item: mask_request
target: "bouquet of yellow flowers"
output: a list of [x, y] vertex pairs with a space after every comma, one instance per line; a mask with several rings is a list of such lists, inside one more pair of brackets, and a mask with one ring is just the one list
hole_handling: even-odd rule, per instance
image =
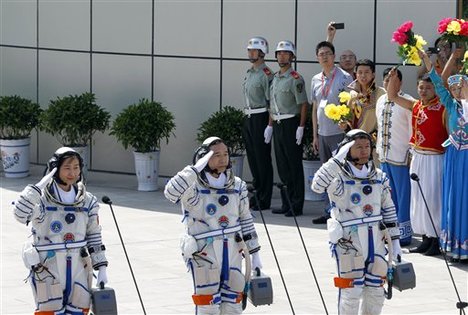
[[324, 109], [324, 110], [326, 117], [332, 120], [336, 123], [344, 122], [350, 119], [351, 117], [351, 113], [350, 108], [346, 105], [347, 103], [350, 99], [351, 98], [350, 93], [344, 91], [339, 94], [340, 104], [341, 105], [337, 105], [332, 103], [326, 105]]
[[422, 36], [415, 34], [412, 30], [413, 24], [411, 21], [407, 21], [400, 26], [393, 34], [392, 41], [398, 43], [399, 45], [397, 52], [397, 54], [401, 57], [403, 65], [408, 64], [421, 65], [421, 60], [418, 53], [418, 50], [423, 50], [423, 46], [427, 44], [427, 43]]

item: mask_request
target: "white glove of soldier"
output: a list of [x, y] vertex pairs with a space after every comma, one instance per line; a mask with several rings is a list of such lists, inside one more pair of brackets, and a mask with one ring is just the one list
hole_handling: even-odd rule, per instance
[[270, 143], [272, 138], [273, 132], [273, 127], [269, 125], [265, 128], [264, 133], [264, 141], [266, 144]]
[[103, 282], [105, 286], [105, 283], [106, 285], [108, 281], [107, 274], [107, 268], [106, 266], [103, 266], [99, 267], [97, 279], [97, 286], [99, 287], [101, 282]]
[[34, 185], [36, 187], [40, 190], [44, 189], [51, 180], [54, 174], [56, 173], [57, 169], [58, 168], [53, 168], [52, 171], [45, 175], [39, 182]]
[[399, 261], [398, 256], [399, 256], [401, 260], [402, 254], [402, 252], [400, 244], [400, 240], [398, 239], [394, 239], [396, 240], [392, 240], [392, 247], [393, 251], [392, 253], [394, 262], [395, 261]]
[[304, 131], [304, 127], [299, 126], [296, 131], [296, 143], [297, 145], [301, 145]]
[[214, 153], [211, 149], [207, 154], [198, 160], [193, 167], [195, 168], [198, 173], [199, 173], [205, 168], [209, 161], [209, 160]]
[[262, 269], [263, 267], [259, 254], [259, 252], [258, 251], [252, 254], [251, 255], [251, 261], [252, 271], [255, 271], [256, 269], [257, 268]]
[[348, 153], [351, 147], [355, 144], [355, 140], [352, 141], [342, 146], [338, 152], [334, 155], [334, 158], [341, 162], [342, 162]]

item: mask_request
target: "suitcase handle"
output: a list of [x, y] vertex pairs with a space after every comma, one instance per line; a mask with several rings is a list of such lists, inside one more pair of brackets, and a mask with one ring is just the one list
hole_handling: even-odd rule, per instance
[[261, 272], [260, 268], [256, 267], [255, 269], [257, 278], [258, 277], [261, 276]]

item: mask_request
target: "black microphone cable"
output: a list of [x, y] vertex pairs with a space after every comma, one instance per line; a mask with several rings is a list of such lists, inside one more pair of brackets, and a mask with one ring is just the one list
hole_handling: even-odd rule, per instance
[[288, 301], [293, 315], [295, 314], [295, 312], [289, 294], [279, 262], [269, 233], [263, 213], [258, 199], [257, 192], [253, 186], [248, 186], [247, 188], [249, 192], [251, 192], [254, 196], [257, 205], [259, 209], [260, 214], [267, 236], [269, 242], [271, 247], [276, 264], [283, 284]]
[[310, 259], [309, 254], [304, 241], [294, 210], [292, 206], [292, 204], [288, 194], [287, 187], [287, 186], [282, 183], [278, 183], [275, 185], [279, 188], [286, 198], [289, 208], [293, 215], [294, 221], [296, 225], [302, 244], [309, 264], [320, 296], [325, 312], [328, 315], [328, 312], [325, 301], [322, 294], [319, 283]]
[[424, 203], [428, 214], [430, 219], [431, 224], [438, 239], [438, 242], [439, 248], [444, 258], [445, 263], [448, 271], [457, 296], [458, 302], [456, 303], [456, 307], [460, 310], [460, 314], [465, 314], [464, 308], [468, 306], [468, 303], [466, 302], [461, 301], [460, 295], [455, 282], [450, 268], [447, 259], [446, 254], [442, 247], [441, 247], [436, 227], [435, 226], [433, 219], [426, 201], [426, 199], [419, 181], [421, 181], [416, 173], [412, 173], [411, 175], [410, 173], [410, 178], [418, 184], [419, 190], [423, 198]]
[[121, 235], [119, 227], [113, 210], [112, 203], [111, 199], [107, 196], [103, 196], [102, 198], [102, 202], [109, 205], [117, 230], [123, 249], [127, 260], [132, 277], [135, 285], [136, 289], [141, 305], [144, 315], [146, 315], [146, 311], [141, 297], [140, 293], [132, 267], [125, 247], [123, 239]]

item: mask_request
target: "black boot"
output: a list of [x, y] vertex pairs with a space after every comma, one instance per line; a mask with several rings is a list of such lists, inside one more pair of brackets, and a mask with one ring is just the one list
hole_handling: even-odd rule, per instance
[[417, 247], [409, 249], [409, 252], [412, 253], [423, 253], [427, 251], [431, 245], [431, 238], [429, 238], [425, 235], [423, 235], [422, 238], [422, 243]]
[[434, 256], [439, 255], [441, 254], [439, 244], [439, 239], [436, 237], [431, 237], [431, 243], [429, 248], [424, 253], [425, 256]]

